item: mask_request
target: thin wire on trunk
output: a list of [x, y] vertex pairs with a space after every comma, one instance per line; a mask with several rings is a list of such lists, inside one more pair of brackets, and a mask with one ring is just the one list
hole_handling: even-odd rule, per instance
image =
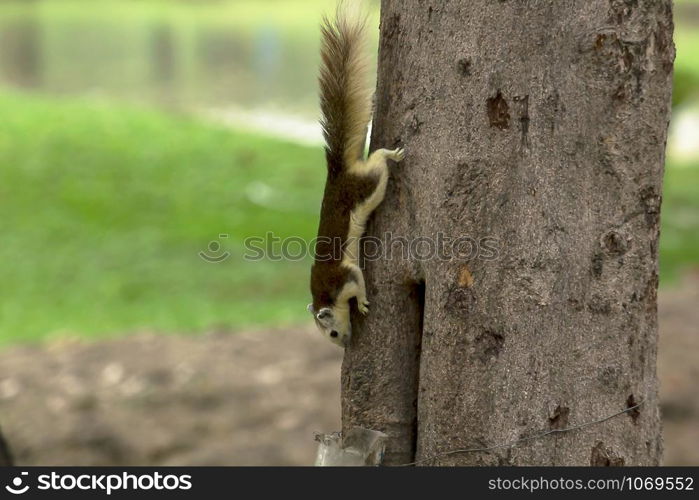
[[645, 402], [645, 398], [635, 405], [613, 414], [600, 419], [561, 429], [552, 429], [544, 432], [518, 439], [514, 441], [481, 448], [469, 448], [457, 449], [429, 456], [425, 458], [412, 462], [398, 465], [399, 466], [410, 466], [422, 464], [440, 458], [457, 454], [481, 452], [486, 452], [498, 449], [514, 447], [525, 442], [543, 438], [549, 435], [559, 433], [565, 433], [600, 424], [619, 416], [630, 412], [640, 407]]

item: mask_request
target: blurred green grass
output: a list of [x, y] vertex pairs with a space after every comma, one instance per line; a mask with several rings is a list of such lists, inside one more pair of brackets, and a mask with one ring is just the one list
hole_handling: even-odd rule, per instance
[[[88, 336], [117, 334], [139, 329], [174, 332], [293, 323], [306, 319], [308, 262], [247, 262], [242, 259], [244, 238], [273, 232], [281, 237], [300, 236], [308, 240], [314, 236], [323, 180], [323, 151], [202, 123], [196, 119], [90, 100], [63, 100], [12, 93], [0, 94], [0, 231], [3, 240], [0, 246], [0, 343], [74, 333]], [[661, 284], [677, 279], [683, 266], [699, 263], [699, 167], [668, 166], [663, 205], [661, 252]], [[221, 245], [233, 255], [221, 264], [206, 263], [197, 255], [222, 233], [231, 235]]]
[[683, 104], [699, 100], [699, 30], [678, 24], [674, 36], [677, 51], [674, 72], [673, 105]]
[[[306, 322], [308, 262], [245, 262], [242, 257], [244, 238], [272, 232], [281, 237], [298, 236], [308, 240], [314, 237], [323, 181], [323, 149], [310, 148], [205, 123], [191, 117], [87, 98], [61, 99], [0, 90], [0, 335], [0, 344], [65, 335], [106, 336], [142, 329], [170, 332], [191, 332], [214, 328], [227, 329]], [[164, 23], [175, 27], [184, 48], [204, 26], [230, 30], [233, 25], [242, 33], [268, 24], [284, 31], [284, 40], [306, 40], [315, 55], [317, 40], [317, 12], [332, 6], [335, 0], [281, 2], [270, 11], [269, 3], [252, 0], [204, 4], [193, 10], [190, 5], [157, 1], [124, 3], [106, 0], [96, 9], [85, 9], [84, 1], [38, 2], [35, 6], [48, 52], [43, 78], [53, 75], [51, 61], [66, 61], [57, 55], [56, 20], [70, 24], [83, 17], [99, 31], [103, 20], [130, 27]], [[699, 265], [699, 165], [679, 165], [670, 160], [666, 169], [660, 250], [661, 286], [674, 283], [686, 268]], [[699, 32], [679, 19], [675, 36], [677, 52], [674, 100], [678, 106], [690, 106], [699, 99]], [[222, 233], [230, 235], [221, 244], [233, 255], [221, 264], [206, 263], [197, 255]], [[2, 20], [26, 14], [26, 4], [2, 3]], [[132, 78], [101, 66], [112, 78]], [[183, 50], [183, 58], [192, 58], [191, 49]]]
[[[106, 104], [99, 101], [61, 100], [5, 92], [0, 95], [0, 260], [0, 342], [27, 340], [74, 332], [87, 335], [108, 334], [143, 328], [167, 331], [186, 331], [296, 322], [306, 315], [308, 262], [245, 262], [242, 258], [244, 237], [275, 232], [279, 237], [298, 236], [308, 239], [314, 237], [323, 179], [323, 149], [309, 148], [202, 123], [192, 118]], [[233, 255], [221, 264], [206, 263], [197, 255], [222, 233], [231, 235], [221, 245]]]
[[661, 213], [660, 264], [660, 286], [670, 285], [680, 279], [682, 272], [689, 268], [699, 269], [699, 164], [691, 164], [683, 165], [668, 163], [666, 167], [663, 190], [663, 197]]

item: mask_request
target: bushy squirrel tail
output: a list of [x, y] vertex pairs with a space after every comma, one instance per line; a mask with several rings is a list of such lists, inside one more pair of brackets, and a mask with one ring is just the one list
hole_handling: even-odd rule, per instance
[[340, 171], [363, 157], [367, 129], [372, 113], [372, 93], [368, 81], [369, 63], [365, 46], [366, 17], [349, 13], [343, 4], [339, 4], [334, 20], [323, 17], [321, 28], [321, 62], [319, 82], [320, 90], [320, 101], [322, 116], [321, 123], [326, 144], [326, 155], [329, 171]]

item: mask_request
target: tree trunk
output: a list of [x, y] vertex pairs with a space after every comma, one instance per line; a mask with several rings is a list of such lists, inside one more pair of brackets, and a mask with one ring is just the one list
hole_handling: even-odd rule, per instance
[[35, 9], [37, 3], [36, 0], [31, 0], [29, 8], [20, 15], [5, 24], [0, 32], [0, 69], [4, 74], [5, 78], [18, 87], [31, 89], [39, 87], [42, 83], [43, 73], [42, 44], [42, 27], [40, 23], [40, 15]]
[[9, 449], [9, 447], [3, 437], [2, 433], [0, 431], [0, 466], [9, 466], [13, 465], [11, 455]]
[[[365, 244], [365, 266], [371, 313], [367, 318], [353, 316], [354, 336], [343, 363], [343, 429], [359, 426], [386, 432], [390, 438], [384, 463], [395, 464], [423, 460], [432, 465], [658, 465], [662, 451], [655, 365], [657, 334], [656, 302], [659, 212], [674, 55], [671, 0], [449, 1], [383, 0], [378, 83], [372, 149], [404, 145], [407, 160], [393, 166], [387, 196], [370, 223], [367, 235], [382, 239], [384, 259], [369, 259], [377, 243]], [[640, 403], [639, 407], [601, 423], [488, 451], [460, 453], [429, 459], [436, 454], [459, 448], [484, 448], [601, 419]], [[401, 254], [402, 236], [413, 243], [406, 259]], [[427, 255], [431, 247], [442, 248], [440, 255]], [[462, 238], [454, 251], [447, 241]]]

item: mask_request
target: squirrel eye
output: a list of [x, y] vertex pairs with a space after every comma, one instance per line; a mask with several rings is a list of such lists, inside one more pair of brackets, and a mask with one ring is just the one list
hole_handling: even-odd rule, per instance
[[338, 335], [339, 335], [337, 331], [334, 330], [330, 332], [330, 336], [334, 338], [338, 337]]

